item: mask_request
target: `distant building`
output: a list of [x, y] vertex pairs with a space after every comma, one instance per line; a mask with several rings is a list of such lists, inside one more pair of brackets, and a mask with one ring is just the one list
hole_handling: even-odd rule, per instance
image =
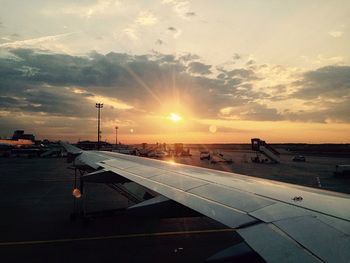
[[0, 144], [3, 144], [15, 146], [26, 146], [33, 145], [35, 141], [35, 136], [32, 134], [24, 134], [24, 131], [22, 130], [16, 130], [13, 135], [11, 139], [6, 139], [0, 140]]
[[12, 140], [30, 140], [34, 142], [35, 140], [35, 136], [32, 134], [26, 134], [25, 135], [24, 130], [17, 130], [13, 132]]
[[[94, 141], [80, 141], [75, 145], [79, 148], [85, 150], [97, 150], [98, 146], [98, 142]], [[100, 149], [103, 150], [112, 150], [112, 145], [110, 143], [106, 142], [100, 141]]]

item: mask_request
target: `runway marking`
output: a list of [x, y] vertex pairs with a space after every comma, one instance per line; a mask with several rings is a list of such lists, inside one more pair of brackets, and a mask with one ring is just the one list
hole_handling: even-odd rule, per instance
[[0, 246], [7, 246], [28, 245], [47, 244], [58, 243], [64, 243], [68, 242], [85, 241], [103, 240], [114, 239], [132, 238], [143, 237], [148, 237], [171, 236], [177, 235], [194, 234], [201, 234], [212, 233], [231, 232], [235, 232], [235, 229], [211, 229], [207, 230], [184, 231], [165, 232], [147, 233], [119, 235], [104, 236], [76, 238], [56, 239], [48, 240], [26, 241], [0, 242]]

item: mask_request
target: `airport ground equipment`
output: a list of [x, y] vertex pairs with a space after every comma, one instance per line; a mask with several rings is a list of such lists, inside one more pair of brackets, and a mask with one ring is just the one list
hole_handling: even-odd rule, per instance
[[[257, 153], [256, 157], [252, 158], [253, 163], [254, 162], [261, 163], [270, 162], [275, 163], [279, 163], [280, 161], [279, 152], [269, 145], [264, 141], [259, 139], [260, 138], [252, 138], [251, 140], [252, 150], [253, 150]], [[265, 156], [267, 158], [262, 158], [261, 155]]]
[[[243, 240], [240, 246], [232, 247], [220, 255], [232, 256], [231, 262], [249, 250], [257, 252], [266, 262], [325, 262], [348, 263], [350, 258], [350, 195], [338, 193], [238, 174], [192, 166], [122, 154], [100, 151], [82, 151], [75, 158], [76, 162], [87, 166], [104, 175], [105, 172], [124, 178], [159, 194], [167, 199], [154, 200], [150, 203], [163, 203], [168, 199], [208, 217], [236, 230]], [[80, 151], [76, 147], [67, 146], [67, 150], [74, 154]], [[219, 255], [215, 260], [224, 260]], [[98, 172], [95, 177], [99, 176]]]
[[214, 151], [212, 155], [211, 154], [211, 158], [210, 163], [212, 164], [221, 163], [232, 164], [234, 160], [226, 158], [223, 154], [218, 152]]
[[211, 156], [209, 151], [204, 151], [200, 152], [200, 160], [204, 160], [205, 159], [210, 160]]
[[306, 162], [306, 160], [305, 156], [299, 155], [297, 155], [293, 157], [292, 160], [292, 161], [297, 162]]
[[40, 155], [40, 157], [59, 157], [63, 156], [63, 153], [62, 148], [58, 148], [52, 147], [53, 148], [49, 148]]

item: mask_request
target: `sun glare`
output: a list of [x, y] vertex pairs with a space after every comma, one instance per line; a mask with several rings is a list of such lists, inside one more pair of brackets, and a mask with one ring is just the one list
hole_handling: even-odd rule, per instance
[[169, 118], [170, 120], [174, 122], [178, 122], [182, 120], [182, 117], [175, 113], [170, 113]]

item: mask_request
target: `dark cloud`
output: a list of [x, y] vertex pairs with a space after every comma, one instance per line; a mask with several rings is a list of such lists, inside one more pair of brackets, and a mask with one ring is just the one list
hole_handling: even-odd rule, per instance
[[220, 79], [225, 79], [226, 78], [226, 74], [222, 73], [221, 73], [217, 75], [217, 78]]
[[277, 109], [268, 107], [267, 105], [264, 105], [256, 103], [252, 103], [247, 105], [248, 107], [248, 111], [241, 114], [240, 116], [242, 116], [244, 120], [245, 119], [249, 120], [266, 121], [274, 121], [281, 120], [285, 119], [278, 113]]
[[221, 113], [221, 117], [225, 119], [237, 119], [261, 121], [277, 121], [282, 120], [285, 118], [279, 113], [278, 113], [277, 109], [268, 107], [267, 105], [261, 104], [254, 102], [249, 102], [242, 105], [237, 105], [233, 107], [231, 107], [224, 112]]
[[256, 63], [254, 60], [250, 60], [246, 62], [247, 67], [248, 66], [252, 65]]
[[167, 30], [171, 31], [176, 32], [177, 30], [175, 27], [171, 26], [167, 28], [169, 29]]
[[4, 110], [13, 112], [42, 113], [49, 114], [57, 116], [76, 116], [87, 117], [90, 112], [86, 111], [81, 107], [82, 103], [85, 104], [85, 99], [81, 96], [72, 94], [53, 92], [47, 92], [39, 89], [33, 90], [28, 90], [20, 91], [13, 95], [3, 96], [0, 97], [0, 110]]
[[242, 79], [236, 78], [232, 78], [228, 80], [227, 83], [229, 85], [236, 86], [242, 83]]
[[189, 72], [197, 74], [206, 75], [211, 73], [210, 68], [212, 67], [211, 65], [207, 65], [199, 62], [192, 62], [190, 63], [189, 64]]
[[200, 59], [200, 57], [198, 55], [189, 53], [181, 56], [180, 56], [179, 60], [182, 61], [186, 62]]
[[195, 12], [189, 12], [185, 13], [185, 16], [189, 17], [193, 17], [197, 15], [196, 14]]
[[311, 71], [305, 72], [300, 80], [298, 80], [292, 84], [299, 89], [291, 95], [291, 97], [304, 100], [307, 105], [311, 106], [315, 109], [309, 111], [289, 112], [284, 113], [285, 117], [291, 120], [315, 122], [325, 122], [329, 121], [342, 122], [350, 122], [349, 112], [350, 112], [350, 66], [327, 66]]
[[241, 68], [230, 70], [225, 70], [224, 68], [220, 68], [220, 67], [216, 69], [221, 72], [218, 76], [218, 77], [222, 79], [226, 79], [239, 78], [245, 81], [259, 80], [257, 79], [259, 79], [253, 69], [249, 69]]
[[164, 62], [168, 62], [168, 63], [172, 62], [173, 63], [177, 62], [177, 61], [174, 55], [160, 55], [159, 57], [158, 55], [158, 60]]
[[158, 45], [161, 45], [165, 43], [161, 40], [161, 39], [157, 39], [155, 43]]
[[233, 56], [234, 61], [235, 60], [238, 60], [242, 57], [238, 54], [236, 52]]
[[277, 85], [275, 86], [270, 86], [269, 89], [272, 90], [277, 93], [282, 93], [287, 91], [287, 87], [284, 85]]
[[297, 86], [300, 87], [298, 91], [294, 93], [295, 97], [303, 99], [312, 99], [320, 97], [333, 98], [337, 98], [350, 95], [350, 66], [328, 66], [326, 67], [320, 68], [314, 71], [311, 71], [304, 73], [303, 77], [300, 81], [293, 83]]
[[254, 71], [249, 69], [245, 69], [241, 68], [242, 69], [235, 69], [227, 72], [228, 77], [238, 77], [246, 79], [257, 79], [257, 78]]
[[[247, 120], [282, 120], [324, 122], [326, 121], [349, 122], [349, 82], [349, 67], [332, 66], [305, 73], [299, 81], [292, 84], [299, 89], [291, 97], [304, 100], [309, 106], [312, 101], [315, 109], [307, 112], [292, 109], [281, 112], [274, 108], [258, 102], [259, 100], [271, 101], [287, 99], [287, 86], [280, 85], [268, 87], [263, 91], [254, 89], [255, 81], [259, 80], [254, 68], [238, 68], [230, 70], [219, 68], [217, 77], [207, 77], [211, 73], [216, 73], [212, 66], [199, 62], [199, 57], [193, 53], [177, 56], [156, 52], [148, 55], [132, 55], [111, 52], [105, 55], [93, 52], [83, 56], [76, 56], [24, 49], [9, 50], [12, 56], [0, 58], [0, 111], [10, 112], [18, 116], [22, 113], [47, 116], [78, 118], [89, 120], [95, 117], [94, 96], [102, 96], [117, 100], [132, 107], [128, 110], [106, 107], [103, 111], [104, 120], [115, 122], [116, 118], [120, 120], [131, 120], [136, 116], [157, 112], [161, 106], [166, 108], [169, 101], [177, 101], [199, 118], [213, 119], [238, 117]], [[232, 108], [232, 112], [220, 113], [223, 108]], [[332, 102], [321, 99], [324, 98], [333, 98]]]
[[[92, 112], [83, 112], [84, 105], [92, 102], [86, 99], [94, 94], [118, 99], [141, 110], [150, 111], [156, 110], [163, 101], [174, 95], [174, 80], [177, 88], [176, 99], [193, 106], [193, 111], [200, 116], [210, 116], [215, 117], [220, 108], [240, 99], [234, 99], [232, 85], [239, 83], [234, 80], [229, 84], [222, 81], [208, 78], [191, 76], [188, 72], [204, 75], [210, 73], [210, 66], [199, 62], [189, 62], [200, 58], [195, 54], [187, 54], [177, 58], [172, 55], [165, 55], [157, 53], [153, 55], [132, 56], [127, 54], [111, 53], [104, 55], [92, 52], [86, 56], [74, 56], [59, 54], [37, 52], [33, 50], [23, 49], [11, 50], [17, 59], [9, 58], [0, 58], [0, 95], [13, 98], [20, 97], [25, 99], [13, 103], [19, 106], [12, 105], [12, 110], [18, 111], [45, 112], [55, 115], [80, 116], [86, 116]], [[76, 87], [86, 92], [76, 94], [66, 89], [68, 87]], [[10, 107], [2, 101], [0, 108]]]
[[347, 100], [339, 102], [321, 103], [318, 108], [316, 102], [316, 109], [309, 111], [300, 110], [296, 112], [292, 112], [288, 111], [284, 112], [283, 115], [286, 119], [293, 121], [310, 122], [317, 122], [322, 123], [331, 122], [335, 122], [350, 123], [350, 114], [349, 116], [350, 108], [350, 102], [348, 98]]

